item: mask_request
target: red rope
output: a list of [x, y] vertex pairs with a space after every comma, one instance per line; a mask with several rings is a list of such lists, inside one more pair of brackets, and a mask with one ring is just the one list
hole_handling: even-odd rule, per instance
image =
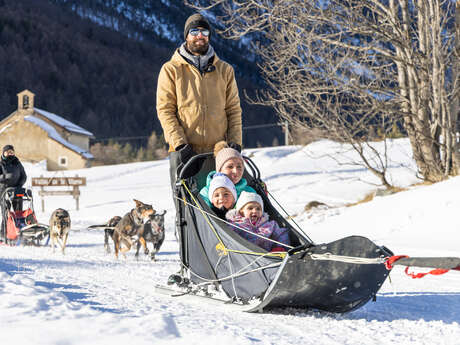
[[416, 273], [408, 272], [409, 268], [410, 267], [406, 267], [405, 272], [406, 274], [410, 276], [414, 279], [422, 278], [427, 275], [429, 274], [436, 275], [441, 275], [448, 272], [450, 270], [448, 269], [434, 269], [428, 272], [422, 273]]
[[398, 256], [394, 256], [390, 257], [386, 260], [384, 264], [387, 269], [387, 270], [391, 270], [393, 267], [394, 262], [402, 258], [406, 258], [409, 257], [405, 255], [402, 255]]
[[[425, 273], [415, 273], [409, 272], [409, 267], [405, 267], [405, 273], [410, 276], [414, 279], [422, 278], [427, 275], [429, 274], [434, 275], [441, 275], [448, 272], [450, 269], [441, 269], [437, 268]], [[406, 258], [410, 257], [405, 255], [401, 255], [399, 256], [393, 256], [388, 258], [385, 262], [385, 267], [389, 270], [393, 269], [393, 264], [397, 261], [402, 258]], [[460, 272], [460, 266], [453, 268], [452, 269], [453, 270], [459, 270]]]

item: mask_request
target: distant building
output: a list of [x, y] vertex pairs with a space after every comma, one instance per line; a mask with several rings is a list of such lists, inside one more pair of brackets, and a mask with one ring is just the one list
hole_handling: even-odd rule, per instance
[[12, 144], [15, 148], [16, 154], [21, 160], [35, 162], [46, 160], [48, 170], [60, 170], [77, 169], [89, 167], [93, 158], [89, 151], [89, 140], [94, 137], [92, 133], [58, 115], [34, 107], [34, 94], [27, 89], [17, 94], [18, 98], [18, 109], [4, 119], [0, 121], [0, 149], [6, 144]]

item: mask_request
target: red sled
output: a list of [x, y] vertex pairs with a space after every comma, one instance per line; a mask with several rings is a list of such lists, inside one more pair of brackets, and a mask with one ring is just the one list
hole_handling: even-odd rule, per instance
[[41, 241], [49, 235], [49, 228], [47, 225], [38, 223], [33, 206], [32, 190], [28, 189], [10, 187], [5, 189], [1, 199], [3, 212], [2, 216], [1, 235], [1, 241], [10, 245], [40, 245]]

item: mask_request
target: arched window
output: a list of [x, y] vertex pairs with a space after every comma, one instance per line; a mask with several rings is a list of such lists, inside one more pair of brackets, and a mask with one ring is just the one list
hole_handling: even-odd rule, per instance
[[25, 95], [23, 97], [23, 109], [25, 109], [29, 108], [29, 96]]

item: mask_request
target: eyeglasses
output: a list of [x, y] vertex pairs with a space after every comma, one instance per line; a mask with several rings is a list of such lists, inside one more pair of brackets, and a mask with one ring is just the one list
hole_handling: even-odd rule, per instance
[[207, 29], [202, 29], [194, 28], [189, 30], [189, 34], [193, 36], [198, 36], [199, 33], [201, 32], [201, 33], [204, 37], [208, 37], [210, 33], [211, 32]]

